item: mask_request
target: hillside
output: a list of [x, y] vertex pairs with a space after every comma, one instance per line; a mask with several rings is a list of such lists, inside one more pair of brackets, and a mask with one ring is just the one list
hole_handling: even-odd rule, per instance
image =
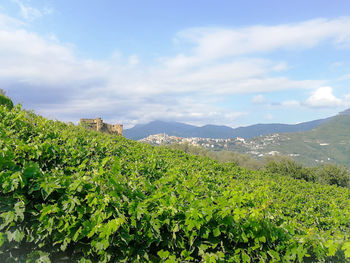
[[221, 151], [230, 151], [249, 155], [255, 158], [260, 159], [277, 154], [288, 156], [301, 163], [308, 166], [313, 166], [325, 163], [334, 163], [340, 165], [344, 165], [350, 168], [350, 111], [348, 110], [338, 114], [337, 116], [327, 119], [327, 121], [319, 126], [309, 131], [290, 133], [277, 133], [265, 136], [260, 136], [245, 140], [241, 138], [231, 139], [216, 139], [195, 137], [185, 138], [170, 137], [166, 135], [158, 135], [150, 136], [142, 140], [140, 140], [154, 145], [181, 143], [189, 143], [190, 145], [199, 146], [216, 152]]
[[221, 164], [206, 158], [188, 155], [181, 151], [160, 147], [155, 147], [116, 136], [89, 131], [81, 127], [48, 120], [17, 107], [11, 110], [0, 105], [0, 262], [298, 262], [350, 262], [350, 190], [345, 188], [306, 182], [279, 175], [245, 170], [230, 164]]
[[207, 125], [200, 127], [177, 122], [154, 121], [143, 125], [137, 125], [133, 128], [127, 129], [124, 132], [125, 137], [130, 139], [139, 140], [147, 137], [151, 135], [164, 133], [170, 136], [175, 136], [187, 138], [194, 137], [222, 139], [241, 137], [245, 139], [276, 133], [297, 132], [306, 131], [310, 130], [328, 121], [331, 118], [327, 118], [296, 124], [258, 124], [245, 127], [231, 128], [227, 126]]
[[[329, 121], [312, 130], [298, 133], [290, 133], [280, 134], [271, 139], [272, 136], [255, 138], [248, 142], [249, 143], [255, 145], [258, 153], [265, 154], [272, 151], [276, 151], [284, 155], [288, 155], [292, 157], [296, 160], [306, 165], [315, 165], [320, 163], [331, 162], [350, 167], [350, 115], [342, 114], [334, 117]], [[245, 151], [251, 151], [247, 147]]]

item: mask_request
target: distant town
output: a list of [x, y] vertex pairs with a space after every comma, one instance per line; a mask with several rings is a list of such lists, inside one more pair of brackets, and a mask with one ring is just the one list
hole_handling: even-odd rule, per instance
[[164, 133], [160, 134], [151, 135], [146, 138], [139, 140], [139, 141], [151, 144], [152, 145], [158, 145], [181, 144], [187, 143], [190, 145], [203, 147], [212, 150], [217, 151], [224, 150], [241, 152], [245, 152], [255, 156], [262, 157], [266, 155], [277, 155], [280, 153], [277, 151], [271, 151], [267, 153], [260, 152], [263, 148], [269, 144], [276, 143], [280, 138], [280, 134], [275, 134], [268, 136], [261, 137], [261, 140], [245, 140], [244, 138], [238, 137], [231, 139], [223, 139], [203, 138], [197, 137], [185, 138], [174, 136], [170, 136]]
[[[307, 153], [302, 150], [299, 152], [294, 152], [292, 148], [288, 147], [289, 144], [293, 144], [293, 140], [288, 134], [278, 134], [278, 133], [265, 136], [261, 136], [247, 140], [241, 137], [238, 137], [230, 139], [218, 139], [194, 137], [186, 138], [174, 136], [170, 136], [164, 133], [149, 136], [138, 141], [150, 144], [155, 146], [158, 145], [183, 144], [188, 144], [194, 146], [202, 147], [209, 150], [216, 151], [229, 151], [247, 154], [259, 159], [269, 156], [283, 155], [288, 156], [294, 159], [299, 159], [308, 158], [315, 164], [327, 162], [333, 160], [328, 156], [324, 156], [321, 158], [309, 158]], [[303, 141], [304, 145], [312, 144], [322, 148], [331, 145], [327, 142], [316, 140], [314, 141]]]

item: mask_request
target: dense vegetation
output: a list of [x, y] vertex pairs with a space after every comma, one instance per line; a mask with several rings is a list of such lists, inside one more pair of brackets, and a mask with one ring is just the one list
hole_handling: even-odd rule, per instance
[[274, 173], [281, 175], [289, 176], [296, 179], [303, 179], [310, 182], [316, 182], [325, 184], [341, 186], [350, 188], [350, 174], [346, 167], [333, 164], [329, 163], [320, 165], [315, 167], [306, 167], [288, 158], [282, 157], [277, 160], [273, 160], [268, 161], [264, 168], [268, 171]]
[[255, 159], [248, 155], [229, 151], [211, 151], [199, 146], [194, 146], [186, 143], [184, 144], [172, 144], [168, 147], [176, 149], [180, 149], [190, 154], [208, 157], [223, 163], [232, 162], [239, 166], [255, 170], [263, 170], [297, 179], [303, 179], [307, 181], [340, 186], [350, 188], [350, 172], [346, 167], [330, 163], [326, 163], [321, 165], [310, 167], [304, 166], [303, 164], [299, 163], [288, 157], [280, 155], [273, 156], [269, 156], [259, 160]]
[[265, 160], [257, 160], [250, 156], [251, 155], [236, 152], [223, 150], [221, 151], [217, 151], [209, 150], [203, 147], [199, 146], [190, 145], [189, 143], [176, 143], [167, 145], [169, 148], [181, 150], [187, 153], [200, 156], [207, 157], [214, 160], [218, 161], [222, 163], [234, 163], [239, 166], [254, 170], [258, 170], [263, 168], [266, 162]]
[[160, 147], [154, 147], [111, 135], [88, 131], [81, 127], [48, 120], [16, 107], [11, 110], [0, 105], [0, 262], [167, 262], [348, 262], [350, 258], [350, 190], [346, 188], [315, 183], [267, 172], [250, 171], [238, 167], [231, 163], [223, 164], [203, 157], [188, 155], [182, 151]]
[[0, 105], [4, 105], [10, 109], [12, 109], [14, 105], [13, 104], [12, 100], [8, 97], [7, 97], [5, 92], [1, 89], [0, 90]]

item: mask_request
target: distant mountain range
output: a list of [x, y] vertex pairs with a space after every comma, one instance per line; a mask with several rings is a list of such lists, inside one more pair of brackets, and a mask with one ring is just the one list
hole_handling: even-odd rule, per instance
[[234, 129], [224, 126], [207, 125], [199, 127], [177, 122], [172, 122], [156, 121], [143, 125], [138, 125], [131, 129], [125, 131], [126, 137], [134, 139], [146, 138], [150, 135], [164, 133], [170, 136], [176, 136], [186, 138], [194, 137], [218, 139], [225, 139], [241, 137], [246, 140], [207, 140], [207, 148], [216, 151], [225, 150], [248, 154], [256, 158], [264, 158], [269, 155], [280, 154], [291, 157], [297, 161], [306, 165], [315, 165], [330, 162], [345, 165], [350, 169], [350, 109], [347, 109], [332, 117], [302, 123], [293, 125], [283, 124], [258, 124]]
[[[137, 140], [148, 137], [150, 135], [164, 133], [170, 136], [175, 136], [187, 138], [191, 137], [212, 138], [217, 139], [221, 138], [224, 139], [240, 137], [247, 139], [270, 134], [276, 133], [299, 132], [309, 131], [329, 121], [332, 117], [321, 119], [295, 124], [282, 124], [278, 123], [268, 124], [257, 124], [244, 127], [232, 128], [227, 126], [207, 125], [200, 127], [178, 122], [154, 121], [147, 124], [133, 126], [133, 128], [124, 130], [124, 136], [127, 138]], [[338, 114], [343, 115], [350, 115], [350, 108]]]
[[345, 110], [339, 113], [339, 115], [350, 115], [350, 109], [346, 109], [348, 110]]

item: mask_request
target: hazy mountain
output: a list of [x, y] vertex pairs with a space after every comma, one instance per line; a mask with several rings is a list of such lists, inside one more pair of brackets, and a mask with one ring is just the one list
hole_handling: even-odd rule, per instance
[[260, 136], [277, 133], [298, 132], [307, 131], [313, 129], [326, 122], [331, 118], [325, 118], [327, 119], [322, 119], [296, 124], [258, 124], [245, 127], [240, 127], [233, 130], [233, 137], [241, 137], [247, 139]]
[[348, 110], [345, 110], [339, 113], [339, 115], [350, 115], [350, 109], [346, 109]]
[[258, 124], [245, 127], [231, 128], [226, 126], [208, 125], [200, 127], [177, 122], [153, 121], [147, 124], [134, 126], [133, 128], [124, 130], [124, 137], [136, 140], [148, 137], [150, 135], [164, 133], [170, 136], [187, 137], [217, 138], [232, 138], [241, 137], [246, 139], [275, 133], [298, 132], [311, 130], [328, 121], [329, 118], [296, 124]]
[[183, 137], [182, 135], [198, 127], [178, 122], [152, 121], [151, 123], [141, 125], [137, 125], [130, 129], [125, 129], [123, 133], [124, 136], [131, 139], [138, 140], [149, 136], [154, 134], [165, 133], [169, 135]]

